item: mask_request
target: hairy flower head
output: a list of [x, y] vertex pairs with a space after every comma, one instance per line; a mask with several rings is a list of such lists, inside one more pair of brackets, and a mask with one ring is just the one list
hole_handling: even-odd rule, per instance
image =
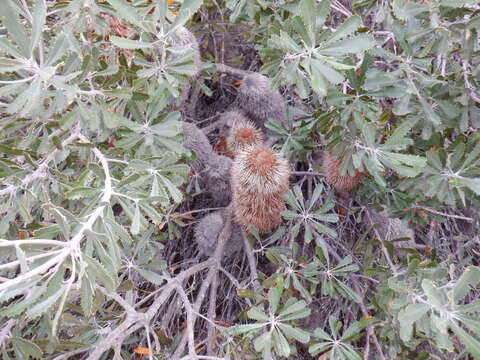
[[340, 175], [341, 160], [335, 158], [331, 152], [325, 152], [324, 154], [322, 167], [325, 177], [326, 182], [333, 186], [337, 190], [343, 192], [348, 192], [355, 188], [361, 181], [365, 175], [357, 170], [353, 176], [348, 174]]
[[248, 120], [240, 120], [234, 122], [231, 127], [229, 134], [227, 138], [227, 145], [228, 149], [235, 154], [238, 154], [242, 150], [252, 145], [260, 145], [263, 141], [263, 135], [259, 129], [251, 122]]
[[264, 194], [284, 193], [288, 190], [289, 180], [289, 167], [288, 162], [284, 157], [279, 154], [275, 153], [269, 148], [257, 146], [251, 146], [239, 152], [234, 161], [232, 167], [232, 184], [234, 188], [244, 188], [257, 193]]

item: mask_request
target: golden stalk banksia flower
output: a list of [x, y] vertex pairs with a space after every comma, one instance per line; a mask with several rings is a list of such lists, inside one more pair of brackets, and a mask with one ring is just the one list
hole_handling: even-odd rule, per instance
[[355, 169], [355, 175], [353, 176], [347, 174], [343, 175], [340, 175], [341, 160], [335, 158], [331, 152], [325, 152], [323, 156], [323, 162], [322, 166], [325, 176], [325, 180], [338, 191], [343, 192], [348, 192], [355, 188], [362, 180], [365, 174]]
[[263, 141], [263, 135], [261, 131], [250, 121], [245, 119], [246, 120], [238, 120], [233, 123], [230, 129], [229, 134], [227, 138], [227, 148], [235, 155], [249, 146], [256, 145], [261, 145]]
[[273, 229], [279, 225], [281, 221], [281, 213], [285, 207], [283, 196], [288, 190], [289, 186], [289, 166], [287, 160], [280, 155], [273, 152], [269, 148], [252, 146], [240, 152], [235, 159], [232, 166], [232, 198], [235, 211], [235, 217], [238, 223], [246, 227], [255, 226], [260, 233], [265, 233]]

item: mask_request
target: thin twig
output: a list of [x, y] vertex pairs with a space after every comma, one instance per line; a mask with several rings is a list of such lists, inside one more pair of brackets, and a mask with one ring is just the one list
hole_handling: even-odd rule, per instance
[[189, 356], [196, 355], [195, 347], [194, 324], [194, 313], [192, 305], [181, 285], [177, 283], [176, 290], [178, 294], [179, 294], [183, 301], [185, 308], [187, 316], [187, 322], [186, 320], [187, 327], [186, 329], [188, 341]]
[[242, 235], [244, 244], [244, 248], [247, 259], [249, 264], [251, 281], [254, 286], [256, 289], [260, 287], [260, 283], [258, 281], [258, 274], [256, 264], [256, 260], [254, 256], [254, 252], [248, 240], [245, 230], [242, 229]]
[[468, 221], [469, 222], [473, 222], [473, 219], [469, 217], [462, 216], [449, 214], [440, 212], [432, 208], [424, 206], [415, 205], [411, 208], [421, 209], [440, 216], [451, 218]]
[[9, 336], [11, 328], [15, 325], [16, 321], [15, 319], [11, 319], [7, 321], [8, 322], [4, 325], [3, 329], [0, 330], [0, 348], [2, 348], [4, 342]]
[[324, 176], [324, 174], [320, 172], [308, 171], [293, 171], [292, 170], [291, 175], [298, 176]]

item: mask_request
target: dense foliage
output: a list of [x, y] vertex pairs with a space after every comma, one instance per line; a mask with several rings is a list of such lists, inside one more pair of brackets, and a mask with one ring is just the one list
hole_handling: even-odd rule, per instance
[[[480, 359], [480, 113], [480, 6], [476, 0], [318, 0], [2, 0], [0, 21], [0, 358], [4, 359], [129, 359], [133, 358], [170, 359]], [[186, 148], [181, 125], [187, 121], [207, 129], [235, 100], [234, 80], [217, 70], [217, 64], [263, 72], [287, 102], [287, 125], [271, 119], [265, 124], [274, 147], [289, 159], [292, 171], [282, 225], [265, 236], [249, 228], [241, 251], [228, 252], [226, 238], [233, 227], [230, 206], [225, 207], [225, 223], [210, 254], [198, 253], [192, 229], [203, 215], [219, 207], [205, 193], [201, 174], [194, 170], [198, 155]], [[341, 157], [340, 175], [364, 176], [356, 191], [339, 194], [323, 178], [319, 150]], [[372, 219], [372, 211], [413, 232], [417, 246], [408, 245], [403, 231], [392, 234]], [[201, 61], [196, 47], [178, 38], [188, 28], [198, 39]], [[216, 150], [221, 149], [221, 133], [207, 133]]]

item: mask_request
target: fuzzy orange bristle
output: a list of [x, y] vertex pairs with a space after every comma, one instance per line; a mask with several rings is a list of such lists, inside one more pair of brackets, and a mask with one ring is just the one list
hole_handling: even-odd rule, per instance
[[276, 159], [271, 151], [262, 148], [258, 148], [251, 151], [246, 159], [248, 168], [260, 175], [267, 176], [272, 170], [276, 165]]
[[348, 192], [354, 189], [362, 180], [365, 174], [355, 169], [355, 174], [354, 176], [346, 174], [341, 176], [339, 170], [341, 166], [342, 161], [340, 159], [336, 159], [331, 152], [325, 152], [322, 165], [325, 176], [325, 180], [331, 185], [338, 191], [343, 192]]
[[289, 184], [289, 168], [287, 160], [278, 154], [272, 152], [270, 149], [262, 147], [249, 147], [237, 155], [232, 166], [232, 196], [235, 212], [235, 217], [238, 223], [244, 226], [255, 226], [259, 232], [264, 233], [273, 229], [279, 225], [281, 221], [281, 213], [285, 208], [283, 196], [288, 190]]
[[252, 129], [246, 128], [239, 128], [233, 135], [238, 142], [240, 144], [244, 145], [251, 144], [255, 142], [257, 138], [255, 133]]
[[228, 150], [235, 154], [235, 155], [242, 150], [249, 146], [254, 145], [260, 145], [263, 141], [263, 136], [261, 132], [256, 127], [254, 124], [247, 120], [237, 120], [232, 124], [229, 135], [227, 141]]

